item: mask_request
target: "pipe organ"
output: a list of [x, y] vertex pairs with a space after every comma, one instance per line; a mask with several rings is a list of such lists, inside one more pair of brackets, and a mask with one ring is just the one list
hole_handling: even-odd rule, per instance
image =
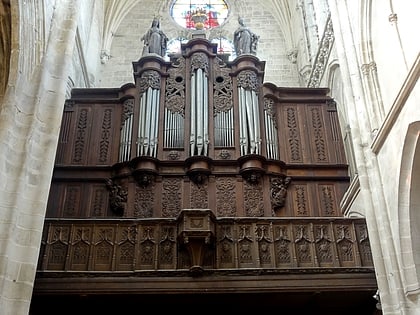
[[[118, 89], [74, 89], [71, 100], [67, 102], [57, 154], [56, 178], [51, 188], [59, 198], [53, 198], [49, 208], [52, 216], [80, 215], [84, 217], [121, 214], [125, 217], [176, 217], [184, 208], [210, 208], [216, 215], [225, 216], [340, 216], [339, 202], [348, 184], [347, 168], [337, 120], [337, 114], [334, 101], [328, 97], [326, 89], [284, 88], [263, 82], [265, 63], [253, 55], [242, 55], [230, 62], [217, 54], [217, 45], [199, 36], [182, 45], [182, 53], [171, 57], [169, 62], [154, 54], [145, 55], [133, 63], [134, 84], [127, 84]], [[89, 186], [85, 180], [75, 189], [76, 178], [69, 184], [60, 183], [60, 173], [67, 174], [65, 165], [87, 167], [94, 174]], [[93, 198], [83, 195], [87, 185], [102, 201], [111, 198], [112, 202], [94, 206], [99, 211], [65, 210], [71, 203], [68, 198], [84, 205], [83, 209], [91, 209], [85, 202], [92, 203]], [[100, 167], [97, 174], [94, 166]]]
[[134, 295], [153, 293], [162, 298], [162, 292], [177, 293], [223, 292], [261, 292], [276, 292], [275, 297], [301, 289], [314, 291], [377, 290], [365, 219], [361, 218], [344, 218], [339, 204], [350, 184], [335, 103], [323, 88], [287, 88], [264, 82], [264, 63], [255, 56], [244, 54], [229, 62], [217, 53], [217, 45], [198, 35], [182, 46], [182, 53], [167, 61], [155, 54], [144, 55], [132, 64], [134, 81], [119, 88], [73, 89], [71, 97], [65, 104], [40, 251], [35, 294], [79, 294]]

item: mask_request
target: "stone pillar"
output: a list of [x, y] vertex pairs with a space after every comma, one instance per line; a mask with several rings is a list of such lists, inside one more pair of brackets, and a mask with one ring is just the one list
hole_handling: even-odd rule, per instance
[[[41, 64], [35, 65], [32, 72], [18, 71], [18, 64], [24, 66], [29, 64], [19, 48], [24, 45], [26, 33], [16, 28], [12, 35], [15, 39], [18, 47], [12, 48], [11, 65], [10, 70], [12, 74], [3, 102], [0, 107], [0, 189], [0, 314], [28, 314], [33, 288], [45, 213], [59, 132], [65, 97], [67, 80], [72, 57], [80, 2], [73, 0], [62, 0], [57, 2], [51, 23], [51, 29], [44, 32], [50, 37], [45, 39], [47, 44]], [[26, 8], [12, 8], [12, 26], [25, 19], [25, 12], [31, 12], [28, 4], [19, 1], [15, 4]], [[22, 12], [22, 16], [18, 16], [18, 12]]]

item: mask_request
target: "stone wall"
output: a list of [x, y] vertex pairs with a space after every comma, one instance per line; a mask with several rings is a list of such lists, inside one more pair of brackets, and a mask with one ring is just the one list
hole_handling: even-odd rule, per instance
[[[125, 17], [113, 37], [110, 59], [102, 66], [97, 84], [98, 87], [117, 87], [133, 81], [132, 68], [132, 62], [138, 60], [141, 56], [143, 45], [141, 38], [150, 26], [154, 15], [161, 17], [160, 27], [170, 39], [176, 38], [186, 31], [177, 25], [169, 14], [170, 4], [168, 0], [164, 6], [160, 1], [146, 0], [138, 3]], [[232, 40], [234, 31], [238, 26], [238, 16], [243, 16], [246, 24], [255, 33], [260, 36], [258, 47], [257, 56], [266, 63], [266, 70], [265, 81], [281, 86], [297, 87], [299, 83], [296, 65], [288, 59], [284, 37], [280, 27], [269, 8], [256, 1], [246, 0], [239, 3], [232, 1], [226, 1], [232, 9], [222, 29], [224, 35], [227, 39]], [[207, 33], [207, 37], [211, 39], [215, 36], [215, 31]]]

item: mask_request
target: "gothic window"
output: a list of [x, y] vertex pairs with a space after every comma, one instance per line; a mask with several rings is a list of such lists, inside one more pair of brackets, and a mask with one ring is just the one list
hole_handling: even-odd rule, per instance
[[172, 5], [170, 13], [176, 23], [185, 28], [190, 29], [196, 29], [198, 22], [203, 24], [200, 28], [208, 29], [222, 25], [228, 16], [228, 8], [226, 2], [222, 0], [176, 0]]

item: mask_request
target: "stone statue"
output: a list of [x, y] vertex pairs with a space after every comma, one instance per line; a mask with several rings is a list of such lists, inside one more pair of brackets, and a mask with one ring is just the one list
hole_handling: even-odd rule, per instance
[[235, 51], [237, 56], [244, 54], [249, 54], [256, 55], [257, 46], [259, 38], [256, 34], [251, 31], [244, 23], [243, 19], [240, 16], [238, 19], [239, 25], [238, 29], [234, 33], [234, 45]]
[[160, 23], [158, 19], [154, 17], [151, 27], [141, 39], [144, 43], [143, 54], [144, 55], [148, 53], [155, 53], [163, 57], [166, 53], [168, 39], [167, 37], [160, 28]]

